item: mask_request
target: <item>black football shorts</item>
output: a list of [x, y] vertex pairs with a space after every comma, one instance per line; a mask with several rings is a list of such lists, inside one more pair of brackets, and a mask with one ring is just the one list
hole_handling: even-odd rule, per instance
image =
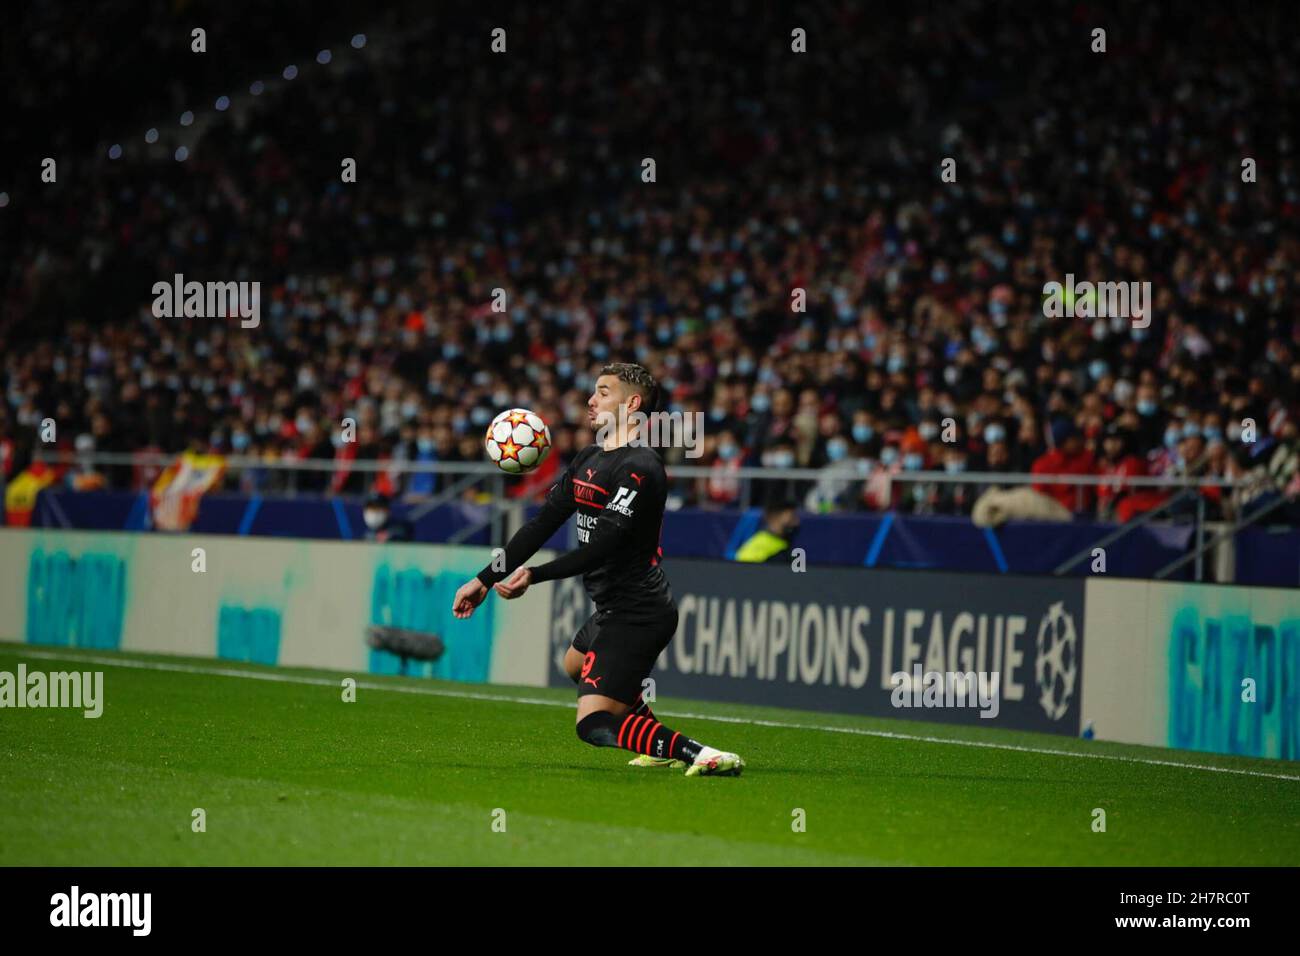
[[629, 620], [597, 612], [579, 629], [571, 645], [585, 656], [578, 681], [578, 696], [599, 694], [632, 706], [642, 690], [642, 682], [651, 672], [658, 657], [671, 640], [677, 630], [678, 614], [676, 607], [671, 605], [654, 616]]

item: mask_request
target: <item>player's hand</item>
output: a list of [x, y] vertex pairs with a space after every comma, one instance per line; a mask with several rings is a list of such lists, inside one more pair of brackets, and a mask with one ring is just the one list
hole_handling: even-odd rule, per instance
[[453, 613], [454, 617], [461, 619], [470, 617], [475, 609], [487, 597], [488, 589], [475, 577], [459, 588], [454, 598], [453, 605]]
[[522, 596], [526, 591], [532, 582], [531, 570], [526, 567], [519, 567], [510, 576], [494, 585], [496, 591], [503, 599], [512, 599]]

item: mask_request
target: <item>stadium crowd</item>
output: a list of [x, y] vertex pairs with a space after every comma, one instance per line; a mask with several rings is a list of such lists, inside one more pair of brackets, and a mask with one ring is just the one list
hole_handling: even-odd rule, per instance
[[[1269, 19], [1210, 13], [1189, 21], [1158, 2], [1104, 17], [1072, 3], [1042, 3], [1031, 18], [975, 0], [933, 11], [867, 12], [851, 3], [699, 13], [699, 29], [681, 32], [666, 12], [458, 11], [454, 22], [404, 30], [402, 10], [373, 16], [365, 49], [301, 71], [211, 117], [190, 158], [176, 162], [168, 142], [126, 144], [122, 160], [69, 158], [57, 187], [9, 189], [0, 329], [0, 466], [10, 478], [33, 460], [43, 419], [57, 422], [57, 447], [79, 451], [195, 450], [278, 460], [340, 458], [336, 472], [232, 471], [229, 481], [262, 491], [368, 492], [371, 479], [345, 467], [348, 460], [481, 461], [484, 426], [502, 408], [530, 406], [551, 423], [557, 453], [517, 494], [535, 494], [586, 441], [584, 408], [594, 375], [607, 361], [639, 361], [662, 379], [669, 409], [705, 415], [703, 457], [668, 450], [668, 463], [708, 465], [711, 477], [674, 483], [675, 502], [721, 507], [791, 496], [807, 508], [969, 513], [995, 471], [1114, 475], [1112, 486], [1039, 485], [1066, 512], [1125, 520], [1164, 501], [1167, 493], [1123, 485], [1125, 475], [1192, 475], [1251, 480], [1244, 488], [1203, 492], [1212, 517], [1232, 517], [1260, 495], [1288, 498], [1278, 517], [1300, 521], [1300, 188], [1291, 118], [1300, 106], [1300, 37]], [[153, 283], [185, 279], [261, 282], [261, 324], [243, 329], [237, 319], [155, 317]], [[1047, 316], [1043, 286], [1069, 274], [1095, 281], [1150, 282], [1155, 304], [1146, 318]], [[744, 487], [732, 472], [742, 465], [819, 469], [817, 478]], [[69, 468], [79, 488], [139, 482], [146, 469]], [[432, 495], [443, 477], [384, 476], [385, 490], [406, 496]], [[972, 476], [969, 485], [883, 480], [925, 469]], [[508, 25], [508, 53], [488, 50], [497, 20]], [[1107, 52], [1090, 50], [1092, 26], [1109, 22]], [[806, 28], [808, 53], [791, 52], [791, 26]], [[340, 181], [342, 159], [356, 159], [356, 183]], [[342, 442], [343, 419], [357, 421], [356, 442]], [[956, 182], [940, 178], [944, 158], [955, 159]], [[655, 181], [643, 181], [643, 158], [655, 159]], [[232, 96], [255, 77], [231, 76]], [[5, 73], [20, 88], [43, 80]]]

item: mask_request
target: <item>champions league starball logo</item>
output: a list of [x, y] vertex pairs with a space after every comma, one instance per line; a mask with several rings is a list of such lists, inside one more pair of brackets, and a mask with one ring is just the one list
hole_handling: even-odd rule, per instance
[[1036, 678], [1040, 693], [1039, 703], [1050, 720], [1059, 720], [1066, 714], [1074, 692], [1078, 669], [1078, 639], [1073, 617], [1064, 609], [1063, 602], [1057, 601], [1051, 605], [1041, 621], [1037, 636]]

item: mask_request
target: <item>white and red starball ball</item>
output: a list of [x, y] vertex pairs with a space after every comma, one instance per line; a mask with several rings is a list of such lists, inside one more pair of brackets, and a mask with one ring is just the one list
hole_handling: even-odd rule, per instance
[[537, 468], [545, 459], [550, 452], [552, 443], [549, 430], [543, 419], [535, 413], [527, 409], [515, 408], [499, 413], [487, 428], [485, 443], [488, 456], [501, 470], [510, 474], [525, 474]]

